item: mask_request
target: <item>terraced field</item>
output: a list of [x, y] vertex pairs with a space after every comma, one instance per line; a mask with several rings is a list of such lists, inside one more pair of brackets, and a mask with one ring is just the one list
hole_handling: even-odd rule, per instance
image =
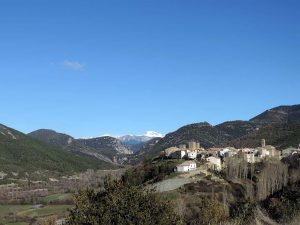
[[0, 219], [1, 223], [0, 224], [9, 225], [29, 225], [29, 223], [32, 219], [36, 219], [36, 220], [44, 218], [51, 216], [55, 216], [58, 218], [66, 217], [68, 209], [72, 207], [71, 205], [48, 205], [40, 208], [36, 208], [31, 205], [0, 205]]
[[73, 197], [74, 196], [70, 193], [64, 193], [60, 194], [55, 194], [47, 196], [42, 199], [42, 202], [48, 204], [55, 203], [59, 202], [72, 201]]
[[17, 215], [19, 217], [25, 217], [34, 218], [45, 217], [55, 215], [59, 217], [62, 217], [66, 215], [67, 209], [71, 207], [70, 205], [49, 205], [51, 206], [46, 206], [41, 208], [35, 209], [31, 207], [32, 208], [22, 211], [18, 212]]

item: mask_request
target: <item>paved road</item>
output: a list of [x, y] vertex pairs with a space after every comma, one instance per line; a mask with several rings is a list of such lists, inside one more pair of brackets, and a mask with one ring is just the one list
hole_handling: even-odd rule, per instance
[[[208, 173], [206, 169], [201, 168], [197, 168], [196, 170], [186, 173], [178, 174], [178, 176], [177, 177], [165, 180], [162, 181], [149, 186], [149, 188], [155, 188], [157, 192], [164, 192], [174, 190], [179, 188], [189, 183], [194, 183], [200, 180], [204, 177], [212, 173]], [[214, 176], [212, 176], [212, 179], [216, 181], [221, 181], [220, 179]], [[199, 175], [202, 174], [202, 176], [197, 176], [195, 175]]]
[[[156, 189], [157, 192], [162, 192], [174, 190], [179, 188], [183, 186], [184, 186], [184, 184], [190, 183], [192, 182], [191, 179], [187, 178], [172, 178], [174, 179], [170, 179], [164, 180], [160, 182], [153, 184], [151, 187]], [[195, 180], [192, 181], [195, 182]]]
[[174, 190], [179, 188], [185, 185], [185, 184], [192, 183], [196, 182], [202, 179], [202, 176], [195, 176], [202, 173], [203, 175], [203, 170], [201, 170], [198, 168], [197, 170], [191, 171], [187, 173], [178, 173], [178, 175], [177, 177], [161, 181], [150, 186], [151, 188], [155, 188], [157, 192], [162, 192]]

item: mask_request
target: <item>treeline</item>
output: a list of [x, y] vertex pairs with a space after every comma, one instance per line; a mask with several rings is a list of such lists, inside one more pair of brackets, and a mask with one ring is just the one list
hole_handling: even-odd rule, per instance
[[289, 177], [289, 165], [280, 161], [280, 160], [271, 158], [259, 163], [248, 163], [244, 159], [234, 158], [228, 158], [225, 171], [227, 180], [235, 182], [236, 181], [240, 181], [244, 184], [246, 192], [246, 198], [248, 198], [252, 201], [256, 200], [259, 201], [265, 200], [269, 196], [275, 192], [282, 189], [287, 185]]

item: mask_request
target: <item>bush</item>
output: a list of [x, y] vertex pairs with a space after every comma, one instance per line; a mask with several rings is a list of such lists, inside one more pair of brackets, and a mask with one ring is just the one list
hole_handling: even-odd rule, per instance
[[113, 180], [109, 177], [107, 177], [104, 186], [104, 190], [97, 191], [89, 189], [84, 191], [81, 191], [75, 195], [75, 207], [71, 209], [67, 220], [67, 225], [83, 225], [81, 224], [94, 225], [124, 224], [133, 225], [149, 225], [153, 224], [160, 225], [173, 225], [182, 224], [181, 218], [173, 211], [173, 207], [170, 203], [159, 198], [157, 194], [150, 190], [145, 190], [140, 187], [125, 184], [121, 181]]
[[162, 180], [167, 176], [174, 172], [174, 167], [182, 161], [176, 160], [158, 160], [156, 161], [147, 161], [135, 168], [127, 170], [124, 174], [122, 178], [123, 181], [128, 184], [135, 185], [141, 185], [145, 183], [146, 182], [157, 182]]
[[56, 219], [58, 218], [54, 217], [48, 217], [50, 218], [46, 218], [41, 224], [42, 225], [55, 225], [56, 223]]
[[199, 215], [198, 224], [205, 225], [209, 224], [212, 225], [218, 224], [223, 221], [228, 219], [229, 218], [229, 214], [227, 208], [226, 208], [218, 201], [214, 199], [212, 200], [208, 200], [206, 199], [203, 203], [202, 207], [201, 207]]

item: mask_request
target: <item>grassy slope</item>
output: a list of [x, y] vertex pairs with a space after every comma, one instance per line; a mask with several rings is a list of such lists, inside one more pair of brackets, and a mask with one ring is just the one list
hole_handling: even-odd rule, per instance
[[19, 132], [9, 128], [9, 130], [16, 138], [16, 139], [0, 134], [0, 171], [11, 172], [11, 171], [18, 172], [22, 172], [26, 171], [30, 172], [40, 170], [47, 170], [62, 173], [66, 173], [83, 171], [90, 168], [93, 169], [106, 169], [114, 167], [110, 164], [88, 156], [66, 152], [57, 147], [38, 141]]
[[70, 200], [70, 202], [73, 198], [73, 194], [71, 193], [58, 193], [60, 194], [55, 194], [44, 197], [41, 202], [43, 202], [47, 204], [55, 202], [58, 202]]
[[73, 206], [67, 205], [50, 205], [42, 208], [36, 209], [30, 209], [19, 212], [17, 215], [23, 217], [27, 217], [31, 218], [38, 217], [43, 217], [47, 216], [56, 215], [59, 217], [67, 216], [66, 215], [67, 209], [71, 208]]

